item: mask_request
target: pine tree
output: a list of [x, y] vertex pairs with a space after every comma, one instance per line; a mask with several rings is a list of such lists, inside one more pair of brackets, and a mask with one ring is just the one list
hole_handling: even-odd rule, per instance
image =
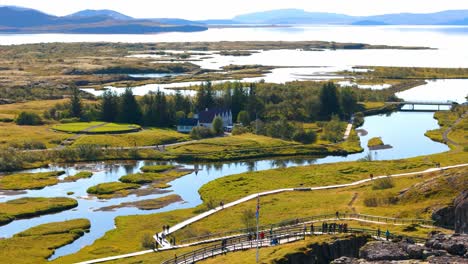
[[119, 121], [125, 123], [140, 123], [142, 115], [140, 107], [136, 100], [134, 96], [131, 88], [126, 88], [124, 94], [120, 97], [119, 116]]
[[319, 117], [323, 120], [330, 120], [333, 115], [341, 115], [341, 111], [340, 107], [339, 96], [336, 86], [333, 82], [329, 82], [326, 84], [324, 84], [320, 92], [320, 106]]
[[116, 94], [113, 92], [108, 90], [103, 93], [101, 100], [100, 108], [101, 114], [101, 118], [103, 121], [110, 122], [115, 122], [117, 117], [118, 109], [118, 98]]
[[72, 117], [80, 118], [82, 115], [82, 108], [80, 90], [73, 84], [70, 86], [72, 93], [70, 100], [70, 113]]

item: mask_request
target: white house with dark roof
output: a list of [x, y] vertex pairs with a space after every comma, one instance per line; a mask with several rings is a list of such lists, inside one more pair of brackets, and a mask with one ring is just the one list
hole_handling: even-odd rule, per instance
[[212, 128], [212, 123], [214, 119], [214, 118], [218, 116], [222, 118], [224, 127], [231, 126], [233, 125], [233, 122], [232, 111], [227, 109], [207, 109], [204, 111], [202, 111], [198, 113], [198, 117], [199, 125], [205, 127]]

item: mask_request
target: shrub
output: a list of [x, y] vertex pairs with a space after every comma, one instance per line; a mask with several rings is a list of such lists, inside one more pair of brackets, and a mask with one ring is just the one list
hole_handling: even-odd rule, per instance
[[292, 139], [295, 141], [300, 142], [306, 144], [310, 144], [316, 142], [317, 138], [316, 132], [312, 131], [296, 130], [298, 131], [294, 132]]
[[15, 151], [12, 149], [0, 149], [0, 171], [10, 171], [19, 169], [23, 167], [24, 161], [25, 163], [24, 157], [21, 152]]
[[391, 193], [383, 193], [385, 194], [378, 195], [374, 195], [367, 197], [364, 198], [364, 205], [368, 207], [376, 207], [386, 205], [395, 204], [398, 202], [398, 198], [394, 197]]
[[64, 118], [60, 120], [60, 123], [73, 123], [80, 122], [80, 119], [78, 118]]
[[212, 131], [208, 128], [199, 126], [200, 127], [194, 127], [191, 132], [190, 134], [191, 138], [196, 139], [200, 139], [212, 137], [214, 136]]
[[142, 248], [149, 249], [153, 249], [154, 247], [154, 242], [155, 242], [150, 233], [144, 233], [141, 242]]
[[372, 189], [375, 190], [379, 190], [388, 189], [394, 187], [394, 183], [393, 179], [389, 176], [386, 177], [374, 180], [373, 183]]
[[45, 144], [43, 142], [37, 141], [26, 141], [22, 143], [12, 143], [11, 146], [12, 148], [26, 150], [45, 149], [47, 148]]
[[38, 114], [29, 112], [21, 112], [15, 121], [17, 125], [42, 125], [43, 123], [42, 119]]
[[212, 123], [213, 132], [215, 135], [219, 135], [223, 134], [224, 130], [223, 128], [224, 126], [223, 121], [221, 117], [217, 116], [218, 117], [215, 117]]
[[240, 123], [244, 126], [248, 126], [250, 122], [250, 120], [249, 113], [246, 111], [240, 111], [238, 114], [237, 118], [237, 122]]
[[98, 145], [79, 145], [76, 149], [77, 154], [80, 158], [88, 160], [94, 160], [100, 155], [101, 151]]
[[364, 114], [362, 112], [358, 112], [354, 114], [354, 118], [353, 123], [355, 127], [359, 127], [363, 125], [364, 123]]
[[235, 125], [232, 131], [232, 135], [239, 135], [243, 134], [248, 133], [250, 132], [248, 128], [243, 126], [237, 125]]

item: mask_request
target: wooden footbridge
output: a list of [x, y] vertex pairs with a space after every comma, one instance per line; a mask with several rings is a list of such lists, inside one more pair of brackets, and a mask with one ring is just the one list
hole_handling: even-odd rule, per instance
[[[409, 109], [401, 109], [401, 111], [441, 111], [440, 107], [443, 106], [447, 106], [452, 107], [452, 106], [457, 104], [456, 102], [448, 100], [449, 101], [426, 101], [410, 100], [410, 101], [390, 102], [385, 102], [385, 104], [402, 105], [400, 106], [409, 105], [412, 107]], [[437, 109], [416, 109], [415, 106], [437, 106]]]

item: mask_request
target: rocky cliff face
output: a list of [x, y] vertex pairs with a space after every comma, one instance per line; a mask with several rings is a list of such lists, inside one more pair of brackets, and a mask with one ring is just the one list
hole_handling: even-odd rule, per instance
[[468, 234], [468, 190], [463, 190], [454, 200], [453, 204], [446, 207], [441, 208], [437, 210], [432, 214], [432, 218], [435, 222], [435, 225], [450, 228], [454, 228], [456, 233]]
[[455, 234], [455, 235], [434, 234], [427, 242], [424, 246], [402, 241], [395, 243], [394, 242], [380, 241], [370, 242], [361, 248], [359, 255], [360, 259], [347, 257], [347, 258], [342, 257], [331, 262], [335, 264], [347, 264], [386, 263], [468, 263], [468, 235]]
[[454, 201], [455, 213], [455, 232], [457, 233], [464, 234], [468, 234], [468, 190], [464, 190]]
[[280, 260], [275, 263], [284, 264], [314, 264], [329, 263], [333, 260], [343, 256], [353, 257], [357, 257], [359, 253], [359, 249], [364, 245], [371, 239], [370, 236], [364, 235], [358, 236], [350, 235], [350, 236], [343, 238], [337, 240], [332, 243], [328, 243], [312, 244], [307, 247], [307, 249], [302, 252], [298, 253], [294, 253], [287, 255], [281, 260]]

